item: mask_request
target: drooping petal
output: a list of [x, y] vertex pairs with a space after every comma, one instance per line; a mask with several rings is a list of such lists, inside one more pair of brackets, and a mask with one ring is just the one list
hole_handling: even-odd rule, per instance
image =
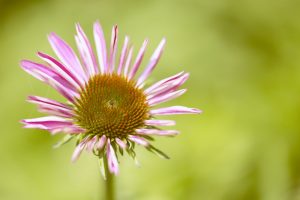
[[118, 71], [117, 70], [118, 75], [121, 75], [124, 65], [125, 59], [127, 54], [128, 48], [129, 38], [127, 35], [125, 38], [123, 47], [121, 52], [119, 64]]
[[127, 146], [125, 142], [118, 138], [115, 139], [115, 140], [118, 145], [123, 149], [126, 149]]
[[118, 168], [118, 162], [116, 157], [115, 152], [113, 148], [110, 143], [110, 141], [111, 140], [107, 139], [107, 144], [106, 148], [107, 147], [106, 151], [107, 155], [107, 159], [109, 171], [114, 174], [118, 174], [119, 169]]
[[61, 63], [54, 58], [48, 55], [41, 52], [38, 52], [38, 56], [44, 61], [49, 64], [52, 69], [53, 69], [72, 84], [75, 88], [80, 89], [82, 85], [83, 86], [80, 81], [78, 80], [74, 74], [74, 71], [69, 69], [66, 67]]
[[118, 29], [117, 25], [115, 25], [112, 30], [111, 42], [110, 51], [109, 67], [109, 71], [111, 74], [114, 70], [115, 64], [115, 58], [117, 50], [118, 33]]
[[140, 145], [144, 146], [148, 146], [149, 144], [149, 142], [145, 139], [142, 137], [141, 137], [134, 135], [130, 135], [129, 134], [128, 139]]
[[164, 85], [168, 84], [169, 82], [177, 79], [183, 75], [184, 73], [184, 71], [181, 72], [165, 79], [159, 81], [154, 84], [148, 88], [144, 91], [146, 95], [147, 94], [151, 94], [156, 91], [156, 90], [160, 88]]
[[74, 113], [70, 106], [47, 98], [36, 96], [28, 96], [28, 102], [33, 103], [38, 105], [39, 111], [52, 115], [69, 118], [73, 116], [74, 114]]
[[86, 35], [81, 27], [79, 23], [77, 23], [76, 26], [77, 35], [76, 40], [77, 44], [81, 57], [82, 60], [84, 64], [85, 70], [87, 73], [88, 77], [92, 76], [98, 73], [98, 67], [94, 52], [88, 39]]
[[97, 53], [98, 55], [98, 59], [100, 67], [101, 74], [102, 73], [106, 73], [107, 71], [107, 55], [106, 44], [102, 28], [99, 22], [95, 22], [97, 23], [94, 23], [94, 38], [96, 46]]
[[106, 139], [107, 139], [105, 135], [103, 135], [98, 141], [96, 145], [96, 147], [99, 151], [100, 150], [103, 148], [106, 143]]
[[186, 89], [181, 89], [183, 90], [180, 90], [168, 93], [160, 96], [156, 96], [148, 100], [148, 104], [151, 106], [155, 106], [156, 105], [164, 102], [169, 101], [176, 98], [180, 96], [186, 92]]
[[32, 62], [32, 61], [23, 60], [22, 62], [21, 60], [21, 66], [25, 71], [33, 76], [38, 79], [48, 84], [54, 88], [70, 101], [74, 101], [74, 97], [78, 95], [77, 90], [73, 85], [72, 85], [64, 78], [59, 74], [53, 70], [41, 64]]
[[77, 161], [81, 153], [84, 149], [86, 144], [83, 142], [82, 142], [78, 144], [75, 149], [72, 156], [71, 161], [73, 162]]
[[202, 112], [202, 111], [195, 108], [190, 108], [182, 106], [173, 106], [169, 107], [161, 108], [158, 109], [150, 110], [150, 114], [153, 115], [167, 115], [184, 114], [198, 114]]
[[72, 71], [76, 72], [74, 74], [80, 82], [82, 86], [83, 84], [84, 86], [85, 81], [89, 80], [88, 79], [85, 74], [79, 60], [77, 56], [73, 50], [67, 43], [54, 33], [50, 33], [52, 34], [49, 34], [48, 39], [55, 53], [64, 65], [65, 66], [70, 70], [68, 71]]
[[98, 136], [97, 135], [95, 136], [86, 143], [86, 150], [90, 152], [92, 152], [93, 148], [94, 150], [95, 145], [98, 141]]
[[136, 132], [140, 134], [151, 135], [167, 136], [171, 136], [178, 135], [179, 133], [179, 131], [175, 130], [166, 130], [150, 129], [136, 129]]
[[146, 120], [144, 121], [145, 125], [154, 126], [172, 126], [176, 124], [174, 120]]
[[53, 116], [47, 116], [45, 117], [36, 118], [30, 119], [25, 119], [21, 121], [24, 124], [24, 128], [36, 128], [40, 129], [47, 130], [53, 134], [60, 132], [69, 133], [82, 133], [85, 131], [73, 124], [73, 122], [69, 119]]
[[166, 41], [166, 40], [164, 37], [154, 52], [150, 59], [150, 61], [147, 66], [146, 68], [139, 78], [137, 82], [137, 86], [140, 86], [149, 76], [157, 64], [162, 54]]
[[148, 42], [147, 38], [143, 43], [139, 51], [135, 61], [132, 67], [128, 77], [129, 79], [133, 79], [135, 75], [139, 68], [145, 53], [145, 52]]

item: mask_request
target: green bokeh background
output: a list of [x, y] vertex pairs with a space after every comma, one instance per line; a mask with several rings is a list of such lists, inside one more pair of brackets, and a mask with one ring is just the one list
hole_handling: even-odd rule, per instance
[[176, 128], [182, 132], [177, 138], [158, 138], [156, 145], [169, 154], [172, 160], [162, 160], [141, 148], [137, 148], [138, 157], [142, 166], [138, 169], [128, 156], [123, 157], [117, 184], [118, 199], [123, 200], [293, 200], [300, 199], [300, 63], [300, 2], [295, 0], [190, 0], [186, 1], [174, 0], [102, 0], [34, 0], [28, 1], [0, 0], [0, 125], [1, 129], [0, 146], [0, 200], [65, 200], [100, 199], [103, 194], [103, 185], [97, 165], [97, 158], [85, 152], [76, 164], [71, 164], [70, 159], [74, 146], [73, 141], [59, 149], [52, 149], [52, 145], [61, 138], [61, 135], [51, 136], [44, 131], [21, 128], [20, 119], [43, 116], [36, 111], [35, 106], [25, 102], [26, 95], [33, 94], [59, 99], [63, 99], [53, 90], [19, 69], [19, 61], [25, 58], [39, 61], [35, 54], [38, 50], [53, 54], [45, 36], [53, 30], [74, 47], [75, 22], [80, 22], [87, 34], [92, 39], [92, 23], [99, 18], [108, 41], [112, 25], [118, 23], [122, 42], [126, 33], [138, 49], [145, 37], [150, 37], [150, 45], [146, 55], [147, 60], [162, 37], [167, 37], [167, 45], [163, 56], [151, 79], [155, 81], [183, 70], [190, 72], [191, 76], [185, 87], [189, 89], [185, 95], [164, 105], [185, 105], [202, 109], [205, 113], [195, 116], [190, 115], [170, 117], [177, 120]]

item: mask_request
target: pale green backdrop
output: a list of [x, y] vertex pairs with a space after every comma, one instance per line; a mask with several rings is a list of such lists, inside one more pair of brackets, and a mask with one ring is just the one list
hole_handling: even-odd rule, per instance
[[141, 148], [137, 150], [142, 167], [137, 168], [128, 156], [121, 159], [121, 167], [117, 185], [118, 196], [120, 200], [300, 200], [300, 43], [300, 2], [296, 0], [119, 0], [109, 1], [83, 0], [0, 0], [0, 195], [0, 200], [99, 200], [104, 191], [94, 155], [84, 153], [76, 164], [69, 162], [75, 143], [70, 143], [59, 149], [52, 149], [52, 145], [62, 137], [58, 136], [53, 137], [44, 131], [21, 128], [20, 119], [41, 116], [33, 105], [25, 102], [26, 95], [33, 94], [62, 99], [56, 92], [20, 69], [19, 61], [25, 58], [39, 61], [35, 54], [38, 50], [53, 54], [45, 36], [53, 30], [74, 47], [75, 22], [80, 22], [91, 39], [93, 21], [101, 20], [108, 41], [113, 24], [118, 24], [121, 39], [128, 33], [137, 49], [145, 37], [150, 38], [150, 45], [146, 57], [147, 59], [162, 37], [167, 37], [167, 45], [163, 56], [152, 77], [152, 82], [184, 70], [190, 72], [191, 76], [185, 86], [189, 91], [183, 96], [164, 105], [185, 105], [202, 109], [204, 113], [195, 117], [191, 115], [170, 117], [177, 120], [177, 128], [182, 132], [177, 138], [158, 138], [156, 145], [169, 154], [172, 160], [162, 160]]

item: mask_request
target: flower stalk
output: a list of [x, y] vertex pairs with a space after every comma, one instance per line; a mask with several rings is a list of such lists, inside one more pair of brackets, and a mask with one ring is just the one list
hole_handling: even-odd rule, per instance
[[102, 159], [104, 160], [104, 166], [106, 175], [106, 179], [104, 180], [105, 184], [105, 200], [115, 200], [115, 185], [114, 180], [115, 178], [114, 174], [112, 174], [109, 170], [107, 159], [107, 158]]

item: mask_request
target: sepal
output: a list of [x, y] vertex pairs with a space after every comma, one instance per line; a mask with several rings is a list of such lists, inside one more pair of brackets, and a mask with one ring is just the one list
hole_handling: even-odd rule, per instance
[[75, 136], [75, 135], [68, 134], [66, 135], [60, 140], [55, 144], [54, 143], [53, 148], [58, 148], [72, 140]]
[[161, 158], [166, 159], [170, 159], [170, 157], [166, 154], [160, 150], [155, 147], [151, 145], [150, 145], [146, 147], [147, 150], [155, 154]]
[[98, 159], [98, 166], [101, 174], [104, 180], [106, 180], [106, 173], [107, 173], [105, 169], [103, 158], [104, 157], [102, 157]]

